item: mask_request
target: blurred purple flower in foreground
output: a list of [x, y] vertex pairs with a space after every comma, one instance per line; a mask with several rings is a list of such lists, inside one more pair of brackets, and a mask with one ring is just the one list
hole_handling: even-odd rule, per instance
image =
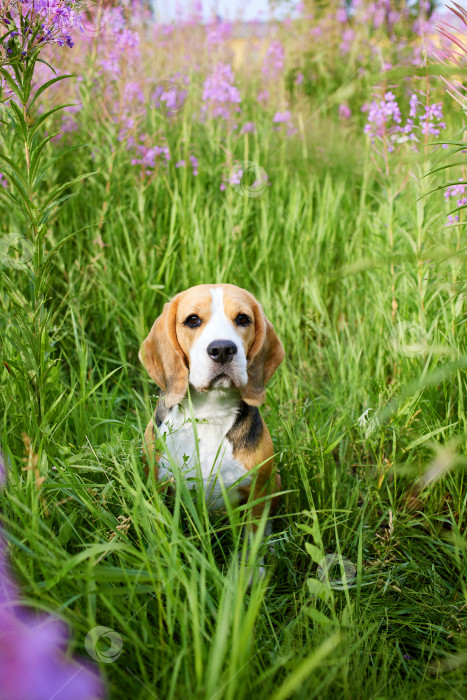
[[[4, 700], [82, 700], [96, 700], [105, 696], [104, 686], [101, 680], [91, 666], [69, 658], [65, 655], [68, 634], [66, 624], [51, 615], [34, 615], [22, 607], [19, 592], [8, 568], [5, 542], [0, 532], [0, 697]], [[6, 467], [4, 457], [0, 451], [0, 486], [6, 481]]]

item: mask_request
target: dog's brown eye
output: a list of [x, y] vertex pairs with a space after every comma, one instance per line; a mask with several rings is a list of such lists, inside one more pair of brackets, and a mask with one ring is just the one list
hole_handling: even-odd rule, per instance
[[241, 326], [247, 326], [251, 324], [251, 320], [249, 316], [245, 314], [238, 314], [235, 320], [236, 325]]
[[198, 315], [194, 314], [190, 315], [185, 319], [184, 324], [185, 325], [191, 328], [195, 328], [201, 325], [201, 320]]

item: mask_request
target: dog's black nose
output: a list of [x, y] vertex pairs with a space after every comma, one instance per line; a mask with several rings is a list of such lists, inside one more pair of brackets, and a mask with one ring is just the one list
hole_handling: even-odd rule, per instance
[[207, 352], [213, 361], [223, 364], [231, 361], [233, 357], [237, 352], [237, 347], [235, 343], [229, 340], [215, 340], [210, 343], [207, 348]]

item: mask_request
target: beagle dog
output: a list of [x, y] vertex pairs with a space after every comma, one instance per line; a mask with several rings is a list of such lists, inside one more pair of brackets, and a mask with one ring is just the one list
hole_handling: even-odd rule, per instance
[[268, 499], [263, 498], [280, 490], [280, 477], [273, 469], [273, 444], [268, 430], [257, 407], [265, 401], [265, 385], [284, 358], [283, 347], [261, 306], [251, 293], [231, 284], [203, 284], [191, 288], [178, 294], [164, 306], [163, 312], [154, 323], [140, 350], [139, 357], [151, 377], [163, 391], [154, 414], [145, 431], [143, 450], [152, 463], [155, 442], [162, 437], [163, 448], [154, 457], [156, 478], [165, 483], [174, 481], [174, 464], [180, 468], [189, 488], [197, 487], [201, 478], [208, 508], [213, 511], [222, 507], [225, 494], [234, 505], [246, 501], [254, 484], [253, 500], [261, 500], [251, 508], [254, 519], [261, 515]]

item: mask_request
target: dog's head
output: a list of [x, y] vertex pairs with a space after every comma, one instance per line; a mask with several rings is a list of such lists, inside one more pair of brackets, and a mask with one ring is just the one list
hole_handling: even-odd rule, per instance
[[284, 357], [283, 347], [257, 300], [247, 291], [230, 284], [198, 285], [178, 294], [169, 302], [165, 304], [163, 312], [156, 320], [142, 345], [139, 356], [151, 377], [164, 391], [166, 406], [170, 408], [181, 401], [186, 395], [188, 382], [197, 390], [203, 392], [218, 388], [236, 387], [246, 403], [257, 407], [264, 401], [266, 384]]

